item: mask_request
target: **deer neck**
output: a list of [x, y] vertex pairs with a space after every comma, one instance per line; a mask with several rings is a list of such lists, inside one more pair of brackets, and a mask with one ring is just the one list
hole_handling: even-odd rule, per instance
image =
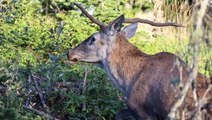
[[140, 64], [143, 58], [145, 58], [146, 54], [142, 53], [138, 48], [129, 43], [124, 37], [120, 36], [113, 44], [107, 54], [107, 58], [102, 61], [103, 67], [105, 69], [108, 76], [114, 85], [127, 97], [129, 92], [130, 92], [130, 87], [132, 87], [132, 83], [135, 83], [137, 77], [136, 75], [136, 79], [134, 76], [136, 71], [140, 71], [142, 65]]

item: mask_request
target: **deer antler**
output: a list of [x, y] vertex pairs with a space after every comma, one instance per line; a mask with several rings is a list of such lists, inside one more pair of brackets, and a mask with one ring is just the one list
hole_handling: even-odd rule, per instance
[[152, 21], [146, 19], [134, 18], [133, 19], [125, 18], [125, 21], [123, 22], [128, 23], [133, 23], [137, 22], [149, 24], [153, 26], [161, 27], [170, 26], [181, 27], [185, 27], [185, 26], [175, 23], [171, 22], [163, 23], [156, 23]]
[[77, 3], [72, 3], [75, 5], [83, 12], [81, 13], [85, 13], [83, 14], [88, 17], [92, 22], [97, 24], [98, 25], [99, 25], [102, 30], [105, 30], [107, 26], [103, 23], [96, 19], [85, 10], [81, 5]]
[[[181, 27], [185, 27], [185, 26], [175, 23], [170, 22], [166, 23], [157, 23], [146, 19], [134, 18], [132, 19], [126, 18], [124, 22], [125, 23], [133, 23], [137, 22], [142, 23], [149, 24], [153, 26], [161, 27], [170, 26]], [[75, 5], [79, 8], [82, 12], [83, 13], [93, 22], [100, 26], [101, 29], [104, 30], [105, 30], [107, 26], [102, 22], [100, 22], [100, 21], [96, 19], [85, 10], [81, 5], [77, 3], [72, 3]]]

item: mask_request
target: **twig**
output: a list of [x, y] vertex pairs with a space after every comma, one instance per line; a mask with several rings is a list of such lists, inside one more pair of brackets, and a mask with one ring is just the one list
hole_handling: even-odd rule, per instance
[[[85, 70], [83, 82], [82, 90], [81, 94], [85, 94], [84, 93], [86, 89], [87, 84], [87, 80], [88, 70], [86, 66]], [[82, 110], [85, 110], [86, 108], [86, 106], [84, 102], [82, 105]]]
[[188, 118], [189, 118], [193, 117], [194, 119], [198, 118], [198, 114], [199, 116], [198, 112], [200, 112], [202, 107], [205, 105], [206, 101], [210, 100], [212, 97], [212, 96], [206, 97], [206, 96], [212, 89], [212, 85], [210, 85], [206, 90], [204, 94], [200, 100], [199, 101], [199, 105], [195, 108], [197, 109], [193, 110], [189, 115], [188, 113]]
[[105, 74], [103, 73], [104, 74], [100, 74], [96, 76], [96, 77], [92, 79], [92, 81], [96, 81], [97, 79], [103, 75]]
[[[45, 101], [41, 92], [41, 90], [38, 85], [37, 81], [35, 80], [33, 76], [36, 76], [34, 75], [29, 77], [33, 78], [32, 79], [32, 83], [33, 82], [37, 91], [42, 104], [47, 113], [49, 113], [49, 111], [48, 107], [45, 102]], [[38, 77], [35, 78], [38, 79]], [[39, 79], [40, 79], [40, 78], [39, 77]]]
[[52, 120], [61, 120], [56, 118], [55, 118], [47, 114], [42, 111], [37, 110], [26, 106], [23, 106], [24, 109], [31, 111], [39, 115]]
[[201, 109], [205, 104], [207, 101], [207, 100], [211, 99], [212, 96], [209, 96], [209, 98], [206, 98], [207, 94], [212, 90], [212, 85], [210, 85], [207, 89], [202, 97], [199, 101], [198, 103], [199, 103], [195, 111], [196, 111], [194, 117], [195, 119], [201, 116]]
[[82, 93], [84, 93], [86, 89], [87, 81], [87, 79], [88, 71], [86, 66], [84, 75], [83, 84]]
[[[25, 105], [25, 106], [29, 106], [29, 105], [31, 98], [30, 94], [33, 92], [32, 88], [30, 88], [31, 86], [30, 84], [29, 89], [27, 89], [27, 99]], [[30, 76], [28, 76], [28, 81], [31, 85], [32, 83], [32, 81]]]
[[31, 76], [34, 78], [41, 80], [43, 80], [41, 78], [36, 76], [37, 75], [32, 74]]

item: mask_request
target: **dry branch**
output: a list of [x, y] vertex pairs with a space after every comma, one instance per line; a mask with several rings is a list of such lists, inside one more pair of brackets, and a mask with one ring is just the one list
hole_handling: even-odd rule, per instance
[[32, 111], [32, 112], [44, 117], [52, 120], [60, 120], [58, 119], [53, 117], [47, 114], [42, 111], [37, 110], [26, 106], [23, 106], [23, 108], [27, 110]]
[[201, 108], [206, 104], [209, 99], [211, 99], [212, 96], [207, 97], [209, 98], [206, 97], [208, 94], [212, 89], [212, 85], [210, 85], [207, 89], [202, 97], [199, 101], [198, 103], [199, 103], [194, 113], [195, 113], [194, 116], [195, 119], [201, 116]]
[[[82, 91], [81, 89], [81, 94], [82, 96], [85, 92], [87, 84], [87, 78], [88, 72], [88, 68], [86, 66], [85, 70], [83, 82]], [[82, 103], [82, 110], [85, 110], [86, 108], [86, 104], [84, 103]]]
[[40, 89], [36, 79], [42, 79], [34, 75], [31, 76], [30, 77], [32, 82], [34, 83], [36, 90], [37, 91], [42, 104], [47, 113], [49, 113], [49, 109], [48, 106], [47, 106], [43, 96], [41, 92], [41, 89]]
[[87, 84], [87, 78], [88, 72], [87, 67], [86, 67], [84, 75], [83, 83], [82, 94], [85, 92]]

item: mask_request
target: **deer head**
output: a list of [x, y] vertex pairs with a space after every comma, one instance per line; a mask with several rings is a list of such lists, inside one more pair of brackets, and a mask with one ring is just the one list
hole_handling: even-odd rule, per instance
[[[99, 32], [95, 33], [89, 37], [79, 45], [73, 49], [68, 52], [67, 56], [69, 60], [71, 63], [75, 63], [81, 61], [95, 63], [97, 63], [106, 58], [108, 52], [111, 50], [113, 43], [117, 38], [116, 38], [118, 34], [122, 34], [126, 38], [124, 39], [129, 39], [134, 36], [135, 33], [137, 28], [137, 24], [138, 22], [148, 24], [155, 26], [161, 26], [159, 27], [168, 26], [183, 27], [185, 26], [174, 23], [156, 23], [149, 20], [137, 18], [131, 19], [124, 18], [124, 15], [122, 15], [112, 22], [107, 26], [103, 23], [99, 21], [89, 14], [80, 4], [74, 3], [72, 4], [76, 5], [79, 9], [80, 8], [83, 13], [93, 22], [100, 26], [100, 28], [101, 28]], [[123, 23], [133, 23], [123, 28], [125, 29], [121, 30]]]
[[117, 38], [118, 34], [122, 34], [126, 40], [132, 38], [134, 35], [136, 31], [137, 27], [137, 23], [133, 23], [127, 26], [122, 30], [121, 29], [122, 25], [123, 26], [124, 19], [125, 21], [124, 15], [122, 15], [108, 25], [105, 29], [106, 30], [100, 30], [99, 32], [95, 33], [82, 42], [82, 43], [73, 49], [68, 52], [68, 58], [71, 63], [75, 63], [79, 61], [81, 61], [93, 63], [97, 63], [101, 61], [107, 57], [108, 53], [110, 53], [112, 49], [114, 41], [118, 39]]

